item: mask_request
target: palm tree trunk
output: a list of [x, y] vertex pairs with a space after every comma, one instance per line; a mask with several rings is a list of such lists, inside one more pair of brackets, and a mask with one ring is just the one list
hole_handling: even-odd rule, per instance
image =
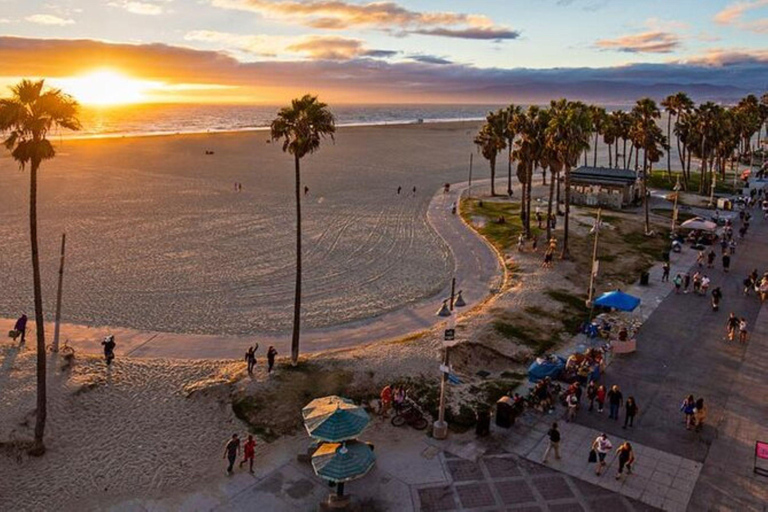
[[511, 140], [509, 144], [508, 155], [508, 180], [507, 195], [510, 196], [512, 191], [512, 162], [511, 158], [512, 146]]
[[46, 350], [44, 328], [44, 319], [40, 270], [37, 225], [37, 174], [40, 164], [40, 160], [33, 160], [31, 164], [30, 181], [30, 202], [29, 209], [31, 253], [32, 259], [36, 335], [37, 341], [37, 386], [36, 415], [34, 434], [34, 444], [30, 453], [39, 456], [45, 452], [44, 435], [47, 415], [46, 370]]
[[[667, 150], [667, 175], [669, 180], [672, 181], [671, 168], [671, 152]], [[667, 137], [667, 141], [670, 141], [671, 133], [671, 118], [672, 116], [670, 112], [668, 118]]]
[[649, 206], [649, 202], [647, 186], [648, 175], [652, 172], [652, 163], [649, 169], [647, 158], [647, 153], [648, 152], [644, 151], [644, 164], [643, 168], [644, 170], [642, 183], [643, 203], [644, 207], [645, 223], [645, 233], [646, 235], [650, 233]]
[[623, 165], [624, 169], [627, 169], [627, 139], [623, 139]]
[[552, 215], [555, 184], [555, 173], [551, 171], [550, 176], [550, 184], [548, 202], [546, 223], [547, 227], [547, 238], [546, 243], [550, 240], [552, 236], [550, 219]]
[[685, 146], [680, 144], [682, 143], [681, 142], [679, 136], [676, 136], [676, 141], [678, 152], [679, 157], [681, 162], [681, 166], [684, 172], [685, 168]]
[[556, 210], [556, 214], [559, 215], [561, 214], [560, 206], [561, 188], [561, 182], [560, 178], [562, 171], [563, 170], [559, 171], [558, 171], [557, 175], [556, 186], [556, 199], [555, 204]]
[[612, 145], [613, 144], [608, 144], [609, 160], [609, 168], [612, 168], [613, 166], [612, 146]]
[[561, 254], [561, 259], [569, 259], [569, 250], [568, 246], [569, 236], [569, 225], [570, 203], [570, 165], [565, 165], [565, 181], [564, 185], [565, 191], [565, 206], [564, 229], [563, 246]]
[[526, 235], [529, 239], [531, 236], [531, 216], [532, 194], [532, 185], [534, 170], [533, 166], [527, 176], [527, 182], [525, 186], [527, 190], [526, 195]]
[[496, 173], [495, 170], [496, 158], [494, 155], [489, 161], [490, 165], [491, 181], [491, 196], [495, 196], [496, 195], [495, 190], [495, 178]]
[[296, 210], [296, 274], [295, 293], [291, 356], [292, 365], [296, 366], [298, 362], [300, 339], [300, 325], [302, 270], [301, 229], [301, 203], [300, 186], [301, 182], [300, 171], [300, 159], [298, 155], [295, 155], [295, 188]]
[[547, 186], [546, 175], [547, 170], [546, 167], [543, 167], [542, 170], [542, 186]]
[[595, 133], [595, 137], [593, 159], [593, 167], [597, 167], [597, 149], [599, 132], [597, 130]]

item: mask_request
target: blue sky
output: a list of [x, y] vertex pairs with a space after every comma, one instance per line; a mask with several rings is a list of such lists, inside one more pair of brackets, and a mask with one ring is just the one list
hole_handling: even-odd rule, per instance
[[[489, 83], [478, 83], [478, 103], [500, 93], [500, 85], [513, 86], [522, 76], [520, 68], [541, 70], [536, 79], [555, 83], [570, 80], [617, 80], [616, 70], [652, 63], [655, 82], [690, 83], [689, 67], [700, 81], [702, 68], [712, 71], [704, 83], [720, 82], [724, 64], [739, 88], [765, 87], [768, 77], [768, 0], [731, 1], [727, 0], [478, 0], [470, 2], [451, 0], [404, 0], [373, 3], [357, 0], [0, 0], [0, 57], [5, 62], [0, 79], [10, 80], [31, 73], [48, 76], [65, 76], [70, 72], [60, 61], [66, 46], [73, 74], [86, 72], [76, 58], [89, 65], [101, 65], [95, 55], [108, 47], [109, 53], [142, 50], [145, 56], [131, 55], [129, 70], [122, 56], [116, 59], [130, 75], [175, 84], [192, 82], [215, 83], [274, 92], [279, 85], [264, 79], [263, 73], [290, 74], [289, 87], [301, 88], [301, 73], [314, 72], [319, 89], [339, 94], [344, 85], [338, 77], [342, 72], [351, 80], [363, 77], [370, 90], [365, 98], [387, 97], [400, 90], [409, 98], [447, 98], [468, 93], [467, 75]], [[163, 58], [194, 60], [202, 77], [190, 81], [192, 73], [171, 69], [162, 77], [156, 61]], [[219, 65], [206, 67], [200, 62], [213, 60], [212, 52], [231, 60], [225, 73]], [[456, 79], [456, 86], [442, 91], [432, 82], [417, 90], [432, 75], [436, 81]], [[582, 71], [566, 72], [573, 68], [597, 68], [605, 73], [584, 76]], [[13, 64], [23, 56], [36, 60], [37, 66]], [[399, 80], [399, 87], [385, 83], [389, 73]], [[245, 85], [252, 81], [258, 68], [261, 85]], [[315, 86], [312, 75], [303, 77], [306, 86]], [[238, 84], [234, 68], [242, 69], [242, 84]], [[370, 81], [375, 68], [380, 82]], [[725, 94], [727, 84], [718, 84]]]

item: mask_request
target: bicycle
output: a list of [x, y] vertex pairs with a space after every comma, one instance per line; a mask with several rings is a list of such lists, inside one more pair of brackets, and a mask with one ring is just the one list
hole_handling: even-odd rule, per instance
[[399, 427], [407, 424], [409, 425], [417, 430], [423, 430], [427, 428], [429, 424], [423, 413], [415, 403], [409, 401], [409, 403], [404, 407], [396, 411], [395, 415], [391, 421], [392, 426]]

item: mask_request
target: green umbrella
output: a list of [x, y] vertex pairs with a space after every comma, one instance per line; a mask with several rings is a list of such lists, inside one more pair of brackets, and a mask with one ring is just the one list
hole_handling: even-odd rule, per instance
[[306, 430], [311, 437], [323, 441], [334, 443], [355, 438], [366, 428], [370, 421], [369, 415], [363, 408], [356, 405], [348, 399], [336, 396], [330, 396], [311, 401], [302, 411]]
[[368, 473], [375, 463], [375, 455], [368, 444], [353, 440], [342, 443], [324, 443], [313, 453], [311, 462], [314, 470], [317, 475], [331, 482], [338, 484], [337, 492], [339, 496], [343, 495], [343, 483], [362, 477]]

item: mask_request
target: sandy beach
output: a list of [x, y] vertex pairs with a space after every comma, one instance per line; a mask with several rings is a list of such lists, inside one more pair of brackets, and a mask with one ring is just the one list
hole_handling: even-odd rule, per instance
[[[239, 335], [285, 331], [290, 327], [294, 269], [294, 221], [292, 160], [275, 144], [268, 144], [265, 132], [57, 141], [58, 157], [44, 165], [40, 181], [40, 223], [41, 257], [47, 318], [52, 318], [60, 233], [67, 231], [68, 244], [63, 321], [81, 325], [127, 327], [166, 332]], [[303, 321], [306, 327], [323, 327], [367, 318], [434, 294], [447, 284], [453, 264], [448, 247], [427, 224], [425, 212], [433, 193], [442, 183], [465, 180], [476, 123], [443, 123], [435, 124], [344, 128], [316, 154], [303, 160], [303, 181], [310, 190], [304, 200], [304, 270]], [[4, 199], [0, 206], [0, 238], [5, 242], [0, 257], [0, 274], [5, 285], [0, 298], [0, 316], [15, 317], [19, 311], [32, 311], [27, 232], [27, 177], [5, 153], [0, 160], [0, 181]], [[475, 177], [488, 177], [488, 164], [475, 154]], [[243, 192], [234, 192], [234, 181], [243, 183]]]

